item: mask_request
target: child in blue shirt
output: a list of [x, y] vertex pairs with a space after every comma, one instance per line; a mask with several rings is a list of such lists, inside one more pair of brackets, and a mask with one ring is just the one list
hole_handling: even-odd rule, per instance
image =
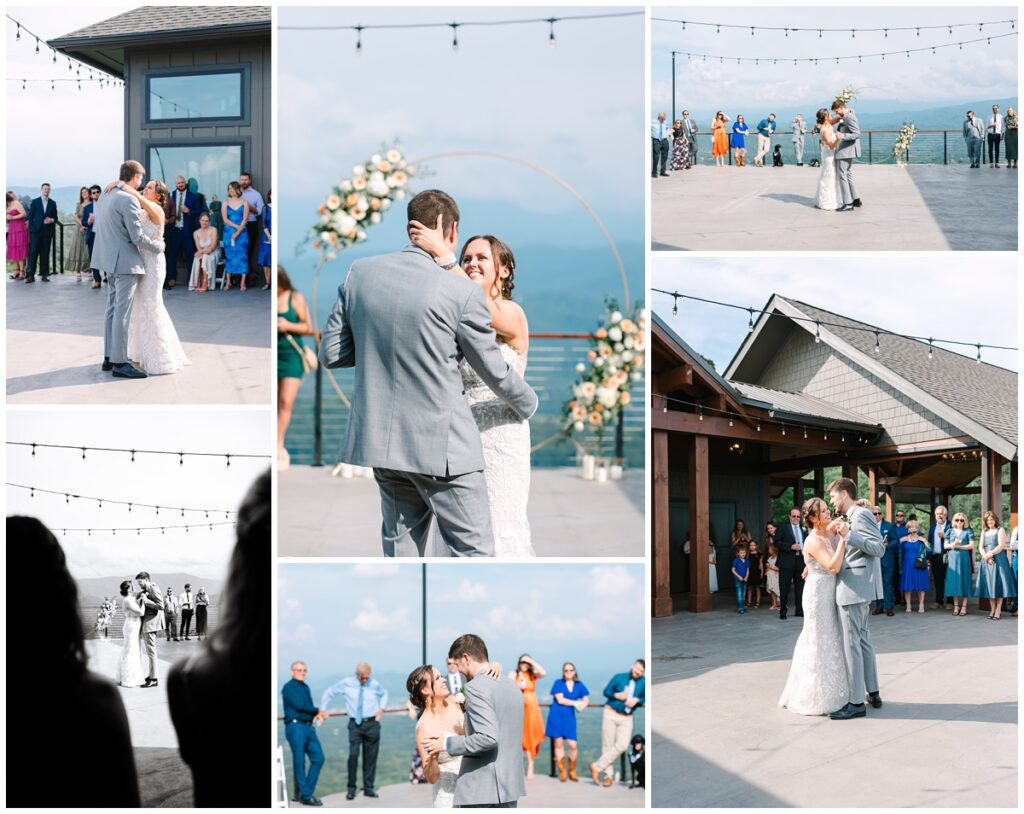
[[747, 558], [747, 551], [744, 545], [739, 545], [734, 551], [736, 557], [733, 561], [731, 570], [734, 577], [734, 582], [738, 609], [738, 613], [745, 614], [747, 611], [745, 604], [745, 598], [750, 564]]

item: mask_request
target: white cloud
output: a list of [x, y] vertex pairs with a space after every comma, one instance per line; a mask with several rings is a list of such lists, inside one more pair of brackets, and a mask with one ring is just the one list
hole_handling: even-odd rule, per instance
[[470, 603], [473, 602], [480, 602], [489, 599], [490, 594], [486, 586], [480, 583], [473, 582], [467, 579], [462, 579], [454, 592], [442, 595], [438, 601], [453, 601]]
[[351, 566], [350, 575], [354, 578], [379, 578], [399, 575], [400, 567], [399, 563], [385, 562], [383, 563], [361, 563]]
[[362, 608], [356, 615], [352, 623], [352, 627], [363, 632], [400, 631], [404, 630], [408, 627], [410, 618], [409, 608], [400, 606], [390, 613], [386, 613], [379, 608], [374, 600], [368, 599], [362, 603]]
[[278, 633], [278, 641], [280, 645], [308, 645], [315, 644], [317, 639], [314, 627], [308, 623], [303, 623], [293, 628], [285, 626], [279, 626]]
[[591, 571], [590, 591], [594, 596], [605, 597], [635, 597], [640, 595], [638, 586], [635, 577], [625, 566], [619, 565], [612, 566], [595, 566]]

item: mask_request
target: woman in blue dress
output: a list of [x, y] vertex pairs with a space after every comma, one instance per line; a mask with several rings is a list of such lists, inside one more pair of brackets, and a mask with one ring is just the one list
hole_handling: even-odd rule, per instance
[[246, 229], [250, 208], [248, 202], [243, 199], [240, 183], [233, 181], [228, 184], [227, 192], [228, 198], [222, 206], [222, 216], [224, 224], [223, 242], [225, 257], [225, 281], [221, 290], [230, 290], [232, 277], [240, 277], [240, 290], [244, 292], [246, 288], [246, 276], [248, 272], [248, 255], [249, 247]]
[[263, 290], [269, 290], [271, 286], [272, 234], [272, 190], [268, 189], [263, 213], [262, 234], [257, 263], [263, 268], [265, 283]]
[[952, 519], [953, 528], [945, 540], [944, 546], [947, 556], [947, 566], [945, 578], [944, 596], [953, 598], [953, 616], [966, 616], [968, 598], [973, 594], [972, 585], [972, 565], [974, 546], [974, 538], [973, 531], [967, 523], [967, 517], [961, 512], [957, 512]]
[[917, 520], [910, 520], [907, 524], [907, 536], [900, 539], [900, 551], [902, 567], [901, 572], [900, 588], [904, 595], [905, 611], [909, 614], [912, 610], [913, 593], [918, 593], [918, 613], [924, 613], [924, 598], [929, 586], [928, 568], [917, 568], [915, 564], [922, 544], [927, 544], [927, 538], [920, 534]]
[[983, 530], [979, 544], [980, 559], [976, 596], [989, 599], [991, 611], [989, 618], [995, 620], [1000, 619], [1003, 599], [1015, 597], [1017, 592], [1007, 552], [1009, 546], [1005, 530], [1000, 527], [1000, 520], [991, 510], [983, 514], [982, 523]]
[[737, 115], [736, 120], [733, 125], [730, 145], [733, 151], [733, 156], [735, 165], [741, 167], [745, 166], [745, 136], [749, 129], [742, 115]]
[[576, 764], [578, 755], [576, 712], [585, 709], [589, 702], [589, 690], [579, 679], [575, 666], [567, 661], [563, 666], [562, 678], [556, 680], [551, 690], [552, 699], [545, 730], [545, 736], [554, 739], [555, 762], [558, 768], [560, 781], [565, 782], [567, 778], [565, 759], [565, 747], [568, 746], [568, 779], [577, 782]]

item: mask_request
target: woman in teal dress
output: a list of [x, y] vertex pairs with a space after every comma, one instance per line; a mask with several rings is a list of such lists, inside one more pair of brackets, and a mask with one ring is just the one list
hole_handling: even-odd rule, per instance
[[250, 208], [248, 203], [243, 199], [240, 183], [233, 181], [228, 184], [227, 191], [228, 199], [222, 206], [222, 216], [225, 228], [223, 239], [225, 258], [225, 279], [223, 290], [230, 290], [232, 277], [240, 277], [240, 291], [246, 291], [246, 276], [248, 272], [248, 262], [249, 244], [246, 229]]
[[268, 189], [262, 217], [263, 218], [260, 244], [257, 262], [263, 268], [265, 283], [263, 290], [269, 290], [271, 285], [272, 232], [272, 190]]
[[957, 512], [952, 519], [953, 529], [945, 540], [944, 546], [947, 557], [947, 566], [945, 578], [944, 596], [953, 598], [953, 616], [966, 616], [968, 597], [973, 594], [972, 585], [972, 565], [974, 546], [974, 538], [973, 531], [967, 523], [967, 517], [961, 512]]
[[[551, 690], [552, 700], [545, 729], [545, 736], [554, 739], [554, 749], [555, 761], [562, 783], [567, 779], [577, 782], [576, 766], [578, 755], [578, 746], [576, 712], [586, 707], [589, 702], [589, 690], [579, 678], [574, 664], [567, 662], [563, 665], [562, 677], [554, 682]], [[568, 775], [564, 764], [566, 745], [568, 749]]]
[[289, 425], [293, 407], [305, 370], [302, 353], [304, 348], [302, 336], [314, 334], [307, 305], [302, 294], [292, 289], [289, 276], [282, 267], [278, 265], [277, 306], [278, 354], [277, 372], [278, 384], [278, 469], [286, 469], [289, 464], [289, 455], [285, 447], [285, 436]]
[[999, 518], [991, 511], [987, 511], [982, 518], [983, 529], [979, 546], [980, 561], [976, 597], [989, 599], [991, 608], [990, 619], [997, 620], [1001, 617], [1003, 599], [1016, 597], [1016, 587], [1007, 553], [1009, 547], [1005, 530], [1001, 528]]

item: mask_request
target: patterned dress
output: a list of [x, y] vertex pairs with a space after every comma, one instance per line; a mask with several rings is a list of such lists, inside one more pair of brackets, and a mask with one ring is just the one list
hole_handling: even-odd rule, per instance
[[245, 276], [248, 272], [248, 251], [249, 245], [247, 232], [243, 230], [236, 238], [233, 230], [243, 223], [244, 207], [232, 208], [229, 204], [226, 208], [229, 223], [225, 223], [224, 243], [225, 261], [225, 273], [236, 276]]
[[[67, 260], [67, 270], [71, 272], [88, 272], [90, 268], [90, 260], [88, 248], [85, 238], [87, 233], [80, 232], [77, 223], [74, 228]], [[76, 204], [75, 215], [77, 219], [81, 221], [83, 204]]]

